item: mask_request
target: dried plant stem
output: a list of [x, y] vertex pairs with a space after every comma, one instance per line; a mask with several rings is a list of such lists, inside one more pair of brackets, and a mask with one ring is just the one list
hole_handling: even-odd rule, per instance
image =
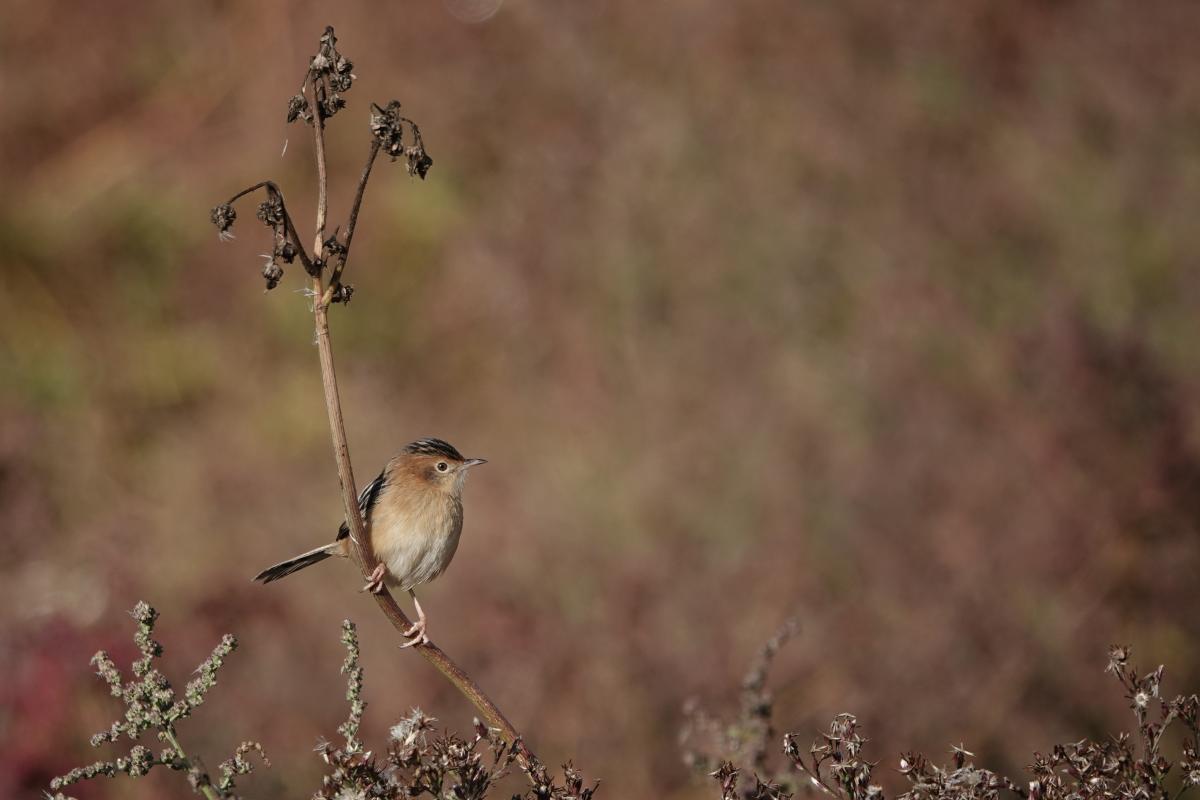
[[324, 116], [321, 110], [321, 92], [319, 88], [314, 88], [313, 104], [315, 109], [315, 118], [312, 126], [314, 133], [318, 174], [318, 200], [316, 212], [316, 226], [314, 248], [314, 257], [318, 263], [323, 263], [324, 249], [324, 233], [327, 219], [328, 183], [323, 131], [324, 131]]
[[[367, 536], [357, 500], [358, 493], [352, 470], [332, 351], [328, 315], [334, 283], [323, 287], [321, 271], [312, 276], [314, 323], [325, 398], [334, 452], [340, 483], [346, 520], [351, 534], [351, 553], [364, 578], [368, 578], [379, 562]], [[523, 757], [530, 754], [516, 729], [478, 685], [442, 650], [431, 642], [414, 647], [472, 702], [490, 726], [498, 729], [509, 742], [517, 745]], [[318, 195], [314, 262], [320, 266], [324, 266], [324, 235], [327, 205], [327, 177], [324, 138], [324, 122], [320, 102], [312, 102], [315, 113], [313, 125], [318, 174]], [[375, 598], [380, 608], [396, 629], [403, 634], [412, 627], [412, 622], [385, 587]], [[348, 230], [347, 245], [378, 148], [378, 143], [372, 145], [371, 154], [361, 177]], [[348, 255], [348, 246], [334, 274], [338, 277]], [[320, 90], [316, 89], [313, 96], [315, 101]]]
[[[367, 160], [362, 172], [348, 219], [345, 246], [348, 252], [351, 245], [367, 183], [371, 173], [372, 168], [380, 150], [380, 143], [378, 139], [373, 139], [369, 151]], [[332, 278], [336, 278], [341, 274], [339, 269]]]
[[351, 247], [359, 213], [367, 184], [374, 164], [380, 150], [380, 142], [373, 138], [367, 160], [362, 172], [348, 219], [344, 245], [345, 252], [335, 265], [322, 298], [322, 302], [327, 305], [332, 301], [334, 294], [341, 285], [341, 276]]
[[[162, 731], [163, 735], [181, 759], [187, 763], [190, 767], [195, 768], [196, 764], [186, 753], [179, 742], [172, 727], [168, 726]], [[196, 786], [196, 789], [204, 795], [209, 800], [221, 800], [221, 795], [211, 784], [203, 783]]]

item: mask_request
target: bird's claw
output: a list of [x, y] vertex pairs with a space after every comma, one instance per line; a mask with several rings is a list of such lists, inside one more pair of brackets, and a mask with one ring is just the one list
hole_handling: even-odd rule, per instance
[[369, 577], [368, 582], [364, 585], [360, 591], [376, 594], [382, 593], [384, 589], [384, 580], [386, 573], [386, 566], [381, 562], [375, 568]]
[[426, 645], [431, 642], [426, 632], [427, 622], [427, 618], [419, 602], [416, 597], [415, 593], [410, 587], [409, 594], [413, 601], [418, 618], [403, 635], [411, 639], [400, 646], [402, 649], [418, 645]]
[[426, 645], [431, 642], [426, 632], [426, 620], [421, 618], [402, 634], [410, 639], [399, 647], [402, 649], [418, 645]]

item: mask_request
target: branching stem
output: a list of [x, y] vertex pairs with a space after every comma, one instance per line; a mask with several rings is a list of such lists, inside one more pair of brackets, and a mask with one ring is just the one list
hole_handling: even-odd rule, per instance
[[344, 251], [334, 267], [325, 293], [322, 297], [322, 302], [327, 305], [331, 302], [334, 294], [341, 285], [341, 276], [348, 258], [351, 246], [359, 212], [371, 170], [380, 150], [380, 143], [378, 139], [372, 139], [368, 157], [359, 181], [354, 201], [350, 212], [345, 236]]
[[278, 199], [283, 214], [286, 233], [307, 273], [313, 274], [313, 264], [300, 240], [298, 233], [287, 209], [283, 194], [279, 188], [273, 181], [264, 180], [243, 189], [235, 194], [226, 201], [226, 205], [232, 206], [237, 200], [246, 195], [261, 188], [266, 188], [270, 196]]
[[[195, 768], [196, 765], [183, 749], [178, 740], [172, 727], [168, 725], [161, 730], [164, 736], [181, 759], [187, 764], [189, 768]], [[201, 783], [196, 788], [209, 800], [221, 800], [221, 795], [210, 783]]]
[[318, 174], [318, 199], [316, 213], [316, 226], [314, 248], [314, 260], [319, 264], [323, 264], [324, 236], [327, 214], [328, 185], [324, 139], [324, 116], [322, 111], [323, 89], [319, 83], [315, 84], [310, 80], [308, 85], [312, 86], [314, 117], [312, 126], [314, 133]]

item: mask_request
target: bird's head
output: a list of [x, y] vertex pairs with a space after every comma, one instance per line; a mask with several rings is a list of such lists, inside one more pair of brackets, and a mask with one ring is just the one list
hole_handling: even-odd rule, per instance
[[485, 459], [463, 457], [459, 451], [447, 442], [434, 438], [424, 438], [405, 445], [400, 454], [411, 474], [427, 483], [431, 487], [455, 496], [461, 493], [468, 471], [473, 467], [485, 463]]

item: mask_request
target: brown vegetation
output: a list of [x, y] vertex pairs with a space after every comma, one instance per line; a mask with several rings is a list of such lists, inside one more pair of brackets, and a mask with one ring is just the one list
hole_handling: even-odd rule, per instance
[[[331, 633], [346, 616], [358, 621], [375, 703], [363, 735], [374, 742], [415, 704], [462, 732], [476, 712], [419, 658], [402, 652], [345, 567], [264, 589], [248, 578], [280, 553], [325, 541], [340, 519], [306, 300], [288, 282], [263, 297], [257, 236], [222, 244], [197, 220], [238, 178], [271, 177], [298, 199], [311, 188], [309, 140], [285, 126], [277, 98], [291, 95], [313, 31], [333, 21], [364, 73], [344, 120], [367, 122], [366, 98], [400, 96], [436, 147], [437, 166], [418, 193], [402, 179], [373, 183], [355, 246], [353, 313], [335, 317], [341, 384], [355, 466], [374, 470], [402, 441], [437, 433], [492, 461], [469, 487], [464, 545], [425, 603], [443, 645], [491, 691], [547, 764], [573, 757], [621, 796], [711, 796], [713, 786], [691, 782], [674, 742], [688, 696], [721, 696], [754, 648], [794, 610], [804, 626], [776, 665], [776, 715], [802, 734], [849, 710], [871, 731], [883, 786], [896, 789], [895, 754], [963, 744], [998, 773], [1016, 775], [1032, 751], [1121, 726], [1096, 665], [1110, 641], [1130, 641], [1146, 662], [1170, 664], [1179, 686], [1200, 686], [1196, 576], [1200, 570], [1200, 349], [1196, 345], [1200, 188], [1200, 10], [1188, 4], [932, 3], [922, 7], [864, 2], [509, 3], [485, 24], [466, 26], [436, 4], [387, 4], [266, 6], [16, 3], [0, 33], [4, 81], [0, 153], [7, 189], [0, 203], [0, 525], [5, 533], [0, 661], [0, 795], [39, 792], [54, 776], [93, 758], [86, 738], [110, 722], [105, 691], [80, 665], [125, 639], [123, 612], [142, 596], [188, 626], [164, 631], [170, 670], [191, 668], [227, 630], [249, 643], [205, 707], [223, 724], [201, 727], [190, 747], [217, 762], [238, 736], [258, 736], [273, 759], [244, 789], [255, 797], [307, 794], [323, 774], [306, 750], [345, 716], [329, 676], [343, 658]], [[330, 169], [358, 174], [361, 140], [331, 142]], [[120, 796], [163, 796], [155, 774], [120, 789]], [[354, 182], [332, 186], [331, 204], [349, 208]]]

